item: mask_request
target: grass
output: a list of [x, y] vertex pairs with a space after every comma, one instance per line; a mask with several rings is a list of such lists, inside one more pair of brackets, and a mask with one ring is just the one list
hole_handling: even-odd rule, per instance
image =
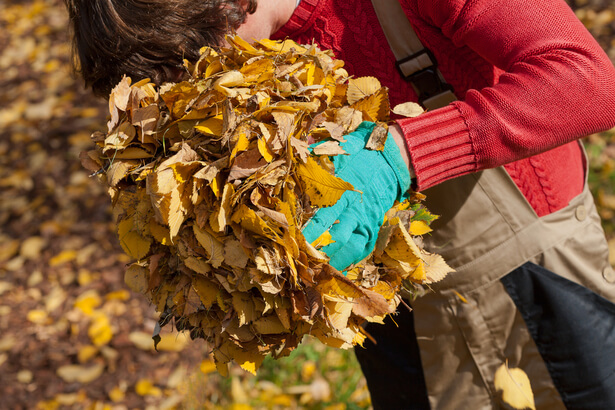
[[186, 409], [232, 409], [237, 410], [254, 409], [358, 410], [370, 408], [370, 402], [364, 378], [352, 350], [343, 350], [326, 347], [315, 339], [306, 338], [301, 345], [286, 358], [275, 360], [270, 357], [266, 358], [256, 376], [252, 376], [235, 365], [231, 366], [230, 375], [227, 379], [214, 372], [209, 373], [195, 372], [189, 380], [184, 405]]

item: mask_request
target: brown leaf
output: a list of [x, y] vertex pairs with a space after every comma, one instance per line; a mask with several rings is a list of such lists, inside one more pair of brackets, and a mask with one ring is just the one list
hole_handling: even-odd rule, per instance
[[375, 127], [374, 127], [372, 132], [367, 143], [366, 144], [365, 148], [380, 151], [384, 150], [385, 143], [387, 139], [388, 135], [388, 125], [381, 123], [376, 123]]
[[386, 299], [380, 294], [370, 290], [366, 289], [363, 292], [363, 296], [355, 299], [352, 308], [352, 312], [358, 316], [368, 320], [383, 316], [387, 314], [394, 313]]

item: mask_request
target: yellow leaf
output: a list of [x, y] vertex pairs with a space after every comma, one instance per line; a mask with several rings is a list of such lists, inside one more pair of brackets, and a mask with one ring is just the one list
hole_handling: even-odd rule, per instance
[[130, 299], [130, 294], [127, 290], [123, 289], [117, 291], [111, 292], [105, 295], [105, 299], [108, 300], [117, 300], [126, 301]]
[[123, 401], [125, 397], [125, 392], [121, 387], [117, 386], [116, 385], [109, 393], [109, 398], [115, 403]]
[[34, 260], [40, 257], [42, 249], [43, 249], [48, 245], [48, 241], [41, 237], [37, 236], [33, 236], [26, 239], [22, 242], [20, 249], [20, 256], [24, 257], [25, 259]]
[[198, 276], [193, 279], [192, 285], [200, 299], [206, 309], [209, 309], [217, 299], [218, 294], [221, 292], [221, 287], [217, 285], [208, 279]]
[[230, 157], [230, 161], [231, 161], [235, 158], [238, 153], [244, 151], [248, 148], [249, 144], [249, 140], [248, 135], [244, 132], [240, 132], [242, 133], [239, 133], [237, 141], [231, 153]]
[[131, 124], [127, 122], [123, 122], [115, 131], [107, 136], [104, 143], [105, 149], [119, 149], [126, 148], [132, 141], [136, 135], [136, 130]]
[[92, 316], [94, 312], [94, 309], [101, 305], [102, 300], [98, 293], [94, 290], [88, 290], [80, 295], [74, 303], [74, 307], [82, 311], [86, 316]]
[[74, 250], [65, 250], [60, 253], [49, 260], [49, 264], [51, 267], [55, 267], [71, 261], [75, 259], [77, 256], [77, 252]]
[[221, 376], [226, 378], [229, 374], [228, 361], [227, 362], [215, 361], [216, 369]]
[[68, 383], [72, 383], [76, 382], [83, 383], [89, 383], [101, 376], [104, 370], [104, 364], [97, 363], [90, 366], [71, 365], [67, 365], [59, 367], [56, 372], [61, 379]]
[[[9, 260], [13, 255], [19, 251], [20, 244], [20, 240], [9, 240], [5, 236], [0, 242], [0, 263]], [[51, 259], [50, 262], [51, 265]]]
[[109, 343], [113, 336], [113, 332], [110, 325], [109, 318], [103, 313], [99, 312], [94, 316], [92, 321], [88, 329], [88, 335], [92, 341], [94, 345], [98, 347], [103, 346]]
[[329, 295], [337, 297], [349, 298], [351, 299], [363, 296], [363, 293], [359, 287], [351, 281], [342, 276], [333, 276], [328, 279], [320, 282], [317, 287], [323, 295]]
[[144, 294], [147, 292], [149, 284], [149, 272], [146, 268], [135, 263], [129, 266], [125, 272], [124, 277], [124, 281], [129, 288], [133, 291], [137, 293]]
[[111, 150], [105, 151], [106, 155], [115, 159], [123, 159], [130, 160], [143, 159], [150, 158], [154, 156], [154, 150], [146, 146], [136, 147], [138, 146], [130, 146], [122, 150]]
[[301, 179], [305, 184], [305, 189], [313, 205], [320, 207], [326, 207], [334, 205], [347, 190], [354, 190], [354, 187], [349, 183], [332, 175], [320, 166], [312, 157], [308, 157], [306, 164], [297, 163], [297, 173]]
[[183, 333], [166, 333], [160, 335], [161, 339], [156, 347], [158, 351], [174, 352], [178, 352], [182, 351], [186, 347], [189, 342], [189, 338]]
[[183, 195], [183, 192], [175, 191], [171, 195], [171, 199], [168, 212], [168, 221], [170, 232], [170, 237], [173, 238], [178, 234], [182, 224], [183, 224], [189, 211], [193, 207], [189, 197]]
[[411, 274], [411, 279], [415, 281], [420, 283], [425, 282], [427, 278], [425, 268], [425, 264], [423, 260], [422, 259], [418, 261], [418, 265], [416, 266], [414, 270]]
[[244, 249], [238, 240], [229, 239], [224, 242], [224, 260], [227, 265], [237, 268], [242, 269], [246, 267], [249, 258]]
[[223, 74], [213, 85], [216, 90], [216, 87], [229, 87], [241, 85], [244, 83], [244, 76], [239, 71], [234, 70], [228, 71]]
[[379, 80], [374, 77], [361, 77], [350, 79], [348, 82], [347, 96], [348, 102], [351, 105], [360, 100], [373, 94], [382, 88]]
[[77, 357], [80, 363], [84, 363], [88, 361], [97, 354], [99, 350], [97, 347], [90, 345], [86, 345], [79, 349]]
[[169, 168], [173, 170], [173, 175], [176, 180], [179, 184], [183, 184], [189, 181], [192, 176], [201, 166], [200, 162], [193, 161], [195, 162], [183, 163], [176, 163], [169, 166]]
[[193, 227], [193, 231], [196, 238], [199, 243], [203, 248], [207, 254], [209, 259], [206, 261], [209, 263], [215, 268], [219, 268], [224, 260], [224, 247], [222, 243], [216, 239], [213, 235], [194, 224]]
[[424, 262], [425, 274], [426, 279], [424, 283], [432, 283], [437, 282], [443, 279], [449, 273], [455, 271], [444, 260], [441, 255], [424, 252], [423, 251], [422, 256]]
[[144, 237], [135, 229], [133, 217], [129, 217], [121, 221], [118, 225], [118, 233], [120, 244], [125, 252], [133, 259], [138, 260], [146, 256], [149, 251], [151, 243], [151, 238]]
[[219, 209], [212, 213], [210, 220], [210, 224], [215, 232], [223, 232], [228, 223], [226, 219], [230, 216], [231, 210], [231, 200], [235, 190], [232, 184], [226, 183], [224, 187], [221, 200]]
[[199, 367], [200, 371], [205, 374], [208, 374], [213, 372], [216, 371], [216, 367], [215, 363], [211, 360], [210, 359], [206, 359], [201, 362], [201, 363]]
[[266, 161], [270, 163], [273, 159], [273, 155], [270, 150], [265, 139], [263, 138], [258, 138], [257, 145], [258, 149], [262, 156]]
[[352, 312], [353, 304], [346, 302], [328, 301], [324, 303], [327, 310], [330, 323], [334, 328], [339, 330], [346, 329], [348, 324], [348, 320]]
[[232, 297], [232, 303], [239, 320], [239, 325], [240, 327], [253, 321], [258, 317], [255, 310], [255, 306], [251, 295], [246, 293], [240, 292], [233, 292]]
[[260, 318], [253, 323], [254, 328], [258, 333], [263, 334], [279, 334], [284, 333], [290, 331], [290, 329], [286, 328], [282, 323], [277, 315], [269, 315]]
[[160, 90], [160, 95], [171, 112], [174, 119], [175, 118], [180, 118], [185, 114], [186, 108], [193, 99], [198, 96], [199, 92], [196, 86], [186, 81], [175, 84], [169, 83], [167, 87]]
[[409, 263], [412, 266], [417, 266], [421, 260], [421, 252], [403, 225], [398, 224], [387, 245], [384, 251], [392, 258], [396, 260]]
[[242, 203], [232, 217], [232, 222], [240, 224], [244, 229], [275, 241], [279, 243], [282, 241], [276, 232], [259, 216], [254, 211]]
[[388, 121], [390, 111], [390, 107], [386, 88], [381, 88], [379, 91], [363, 99], [358, 101], [351, 106], [353, 108], [363, 113], [363, 120], [371, 121], [375, 122], [380, 121]]
[[273, 61], [269, 59], [260, 59], [252, 62], [252, 63], [244, 65], [239, 71], [246, 77], [246, 82], [256, 82], [260, 83], [271, 80], [273, 76], [275, 68]]
[[325, 155], [329, 156], [338, 155], [342, 155], [347, 154], [345, 150], [341, 147], [338, 141], [330, 140], [332, 141], [327, 141], [317, 145], [313, 149], [313, 153], [316, 155]]
[[[162, 222], [169, 226], [171, 239], [175, 237], [185, 219], [186, 215], [192, 208], [190, 197], [191, 191], [186, 196], [184, 192], [188, 184], [182, 183], [176, 179], [176, 175], [174, 169], [168, 167], [147, 175], [147, 192], [151, 198], [151, 202], [157, 215]], [[139, 250], [141, 250], [144, 244], [141, 244]], [[140, 233], [136, 229], [134, 233]], [[151, 238], [147, 238], [151, 242]]]
[[117, 159], [107, 168], [107, 176], [110, 186], [116, 186], [122, 179], [128, 175], [130, 170], [140, 163], [139, 161], [133, 160], [121, 160]]
[[231, 360], [233, 360], [241, 366], [245, 370], [255, 375], [257, 370], [264, 360], [264, 355], [262, 355], [256, 351], [252, 351], [244, 350], [236, 346], [229, 342], [225, 342], [219, 349], [214, 351], [214, 355], [217, 361], [225, 363]]
[[294, 50], [297, 53], [306, 53], [307, 49], [299, 45], [292, 40], [288, 39], [282, 41], [278, 41], [267, 39], [262, 39], [256, 42], [263, 46], [267, 49], [281, 54], [289, 52]]
[[428, 233], [433, 231], [432, 230], [426, 222], [422, 221], [412, 221], [410, 225], [409, 232], [409, 233], [414, 236], [421, 235]]
[[27, 315], [27, 320], [28, 320], [33, 323], [38, 324], [44, 324], [49, 321], [48, 320], [48, 313], [43, 310], [30, 310]]
[[533, 393], [531, 387], [530, 381], [526, 373], [521, 368], [509, 368], [506, 362], [498, 368], [495, 374], [494, 383], [496, 390], [502, 393], [502, 400], [515, 409], [530, 409], [535, 410], [535, 405]]
[[224, 68], [219, 60], [215, 60], [213, 61], [207, 65], [205, 72], [205, 77], [209, 77], [222, 71]]
[[154, 342], [151, 335], [147, 333], [143, 332], [131, 332], [128, 336], [129, 340], [138, 348], [146, 351], [150, 350], [154, 351]]
[[207, 261], [201, 258], [189, 257], [184, 260], [184, 264], [190, 269], [198, 273], [202, 274], [206, 274], [211, 271], [212, 268], [210, 264], [206, 262]]
[[152, 381], [148, 379], [144, 378], [139, 380], [135, 386], [135, 392], [141, 396], [148, 396], [161, 397], [162, 393], [161, 389], [153, 385]]
[[213, 178], [209, 184], [210, 187], [217, 198], [220, 198], [221, 194], [220, 185], [221, 185], [220, 180], [220, 175], [218, 174]]
[[464, 303], [469, 303], [467, 299], [465, 297], [455, 290], [453, 290], [453, 291], [458, 298]]
[[329, 231], [328, 230], [324, 232], [318, 237], [318, 238], [311, 243], [311, 245], [318, 249], [333, 243], [335, 243]]
[[223, 129], [223, 118], [222, 113], [218, 115], [210, 118], [199, 122], [199, 124], [195, 126], [195, 129], [202, 133], [215, 136], [221, 136]]

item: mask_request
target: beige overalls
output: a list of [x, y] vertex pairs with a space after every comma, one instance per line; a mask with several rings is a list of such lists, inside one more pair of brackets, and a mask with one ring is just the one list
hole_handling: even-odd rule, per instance
[[443, 281], [434, 285], [433, 291], [413, 301], [415, 325], [431, 405], [433, 409], [489, 409], [497, 407], [498, 399], [493, 385], [495, 370], [506, 361], [510, 367], [521, 367], [529, 376], [537, 407], [552, 409], [564, 407], [538, 351], [519, 312], [500, 281], [502, 277], [527, 261], [534, 262], [615, 302], [615, 273], [608, 263], [608, 248], [593, 199], [587, 187], [567, 207], [539, 219], [503, 167], [451, 180], [426, 191], [428, 209], [443, 216], [434, 223], [434, 233], [426, 239], [425, 247], [441, 254], [456, 271]]
[[[541, 356], [519, 311], [500, 280], [510, 272], [527, 262], [533, 262], [568, 280], [579, 284], [615, 303], [615, 273], [608, 262], [608, 247], [593, 200], [586, 183], [583, 192], [572, 200], [567, 207], [544, 217], [538, 217], [502, 166], [453, 179], [425, 191], [428, 210], [441, 216], [432, 226], [435, 232], [425, 238], [425, 248], [443, 256], [456, 271], [443, 281], [432, 286], [432, 291], [412, 302], [415, 327], [430, 405], [434, 409], [498, 409], [502, 404], [494, 387], [495, 372], [503, 363], [523, 369], [529, 377], [537, 408], [552, 409], [565, 408]], [[398, 60], [400, 71], [407, 76], [431, 64], [397, 0], [372, 0], [375, 9], [393, 52]], [[455, 99], [449, 91], [422, 102], [426, 107], [434, 109]]]

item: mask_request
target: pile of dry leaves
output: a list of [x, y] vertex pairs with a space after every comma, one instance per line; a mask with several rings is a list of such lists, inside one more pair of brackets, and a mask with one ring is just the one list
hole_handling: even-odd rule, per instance
[[[346, 348], [363, 341], [366, 336], [360, 325], [365, 321], [379, 322], [398, 308], [401, 290], [440, 280], [451, 270], [440, 257], [420, 249], [420, 235], [429, 232], [429, 222], [435, 218], [421, 206], [419, 193], [388, 211], [373, 254], [343, 274], [331, 267], [320, 248], [332, 242], [328, 232], [309, 244], [300, 232], [317, 208], [333, 205], [352, 185], [335, 176], [330, 156], [345, 154], [339, 143], [364, 120], [378, 123], [366, 147], [383, 150], [389, 113], [387, 90], [374, 78], [348, 78], [342, 62], [314, 46], [304, 47], [290, 41], [278, 42], [266, 40], [251, 45], [236, 37], [227, 39], [232, 46], [222, 49], [204, 48], [198, 63], [185, 62], [191, 80], [157, 86], [146, 80], [133, 84], [125, 77], [111, 93], [108, 132], [92, 135], [98, 149], [82, 153], [82, 164], [107, 182], [113, 203], [121, 246], [134, 261], [127, 269], [125, 279], [130, 288], [147, 296], [161, 314], [161, 327], [173, 319], [178, 329], [189, 330], [193, 338], [205, 338], [212, 346], [218, 370], [224, 374], [231, 359], [253, 373], [268, 353], [277, 358], [289, 354], [307, 333], [315, 336], [328, 345]], [[312, 151], [308, 145], [314, 142], [322, 142]]]

